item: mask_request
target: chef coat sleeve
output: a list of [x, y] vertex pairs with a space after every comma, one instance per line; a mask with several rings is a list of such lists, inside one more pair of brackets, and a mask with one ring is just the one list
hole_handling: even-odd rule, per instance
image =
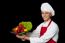
[[48, 41], [56, 34], [58, 30], [58, 26], [57, 25], [53, 25], [51, 26], [50, 26], [44, 34], [45, 35], [43, 35], [40, 37], [29, 37], [30, 41], [30, 43], [43, 43], [44, 41], [44, 43]]

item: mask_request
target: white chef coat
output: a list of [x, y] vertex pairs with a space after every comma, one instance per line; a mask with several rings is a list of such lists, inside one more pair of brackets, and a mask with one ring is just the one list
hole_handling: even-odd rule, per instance
[[40, 33], [42, 25], [43, 27], [47, 27], [50, 21], [46, 21], [48, 22], [44, 22], [42, 23], [38, 26], [37, 27], [30, 35], [29, 33], [30, 38], [29, 36], [30, 42], [31, 43], [44, 43], [48, 42], [51, 38], [56, 42], [57, 42], [58, 38], [59, 29], [57, 24], [53, 21], [51, 23], [44, 34], [44, 36], [43, 34], [40, 38]]

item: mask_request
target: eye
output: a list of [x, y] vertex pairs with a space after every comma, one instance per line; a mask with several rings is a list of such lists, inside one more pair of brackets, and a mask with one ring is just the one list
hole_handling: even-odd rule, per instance
[[40, 12], [43, 14], [51, 14], [48, 12]]
[[51, 14], [49, 12], [45, 12], [45, 14]]

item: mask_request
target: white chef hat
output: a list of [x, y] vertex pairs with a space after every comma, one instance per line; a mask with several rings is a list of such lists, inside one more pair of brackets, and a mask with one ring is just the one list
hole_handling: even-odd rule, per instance
[[54, 10], [50, 4], [46, 2], [47, 3], [42, 3], [41, 6], [41, 10], [42, 12], [47, 11], [51, 13], [53, 17], [55, 15], [55, 11]]

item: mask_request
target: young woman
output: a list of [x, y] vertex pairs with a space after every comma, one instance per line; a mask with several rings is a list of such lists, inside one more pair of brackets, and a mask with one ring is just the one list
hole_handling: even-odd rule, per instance
[[55, 11], [54, 10], [49, 3], [42, 3], [41, 8], [42, 15], [41, 13], [41, 15], [44, 21], [45, 22], [43, 22], [38, 26], [37, 27], [30, 35], [29, 33], [30, 36], [23, 35], [23, 36], [16, 35], [16, 37], [21, 39], [24, 40], [29, 40], [30, 42], [31, 43], [57, 43], [59, 30], [58, 26], [55, 22], [51, 20], [51, 17], [55, 15]]

